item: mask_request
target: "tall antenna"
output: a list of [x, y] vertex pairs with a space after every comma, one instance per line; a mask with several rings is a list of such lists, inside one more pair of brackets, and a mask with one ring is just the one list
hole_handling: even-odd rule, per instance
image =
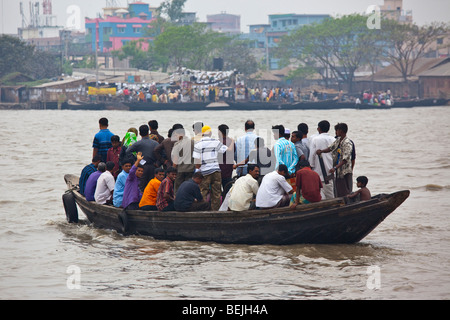
[[120, 7], [119, 1], [117, 0], [106, 0], [106, 8], [116, 8]]
[[43, 3], [43, 14], [46, 15], [52, 15], [52, 0], [44, 0]]

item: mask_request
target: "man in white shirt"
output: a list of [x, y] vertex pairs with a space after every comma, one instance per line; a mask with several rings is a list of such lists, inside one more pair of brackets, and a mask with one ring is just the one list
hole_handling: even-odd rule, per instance
[[[329, 147], [335, 140], [335, 138], [329, 135], [328, 132], [330, 128], [330, 123], [324, 119], [323, 121], [319, 122], [317, 130], [318, 134], [313, 137], [310, 141], [310, 149], [309, 160], [310, 164], [314, 171], [318, 173], [321, 179], [323, 186], [321, 190], [321, 195], [323, 200], [327, 199], [331, 199], [335, 198], [334, 191], [334, 185], [333, 180], [325, 181], [321, 166], [319, 157], [316, 153], [317, 150], [323, 150]], [[323, 161], [325, 174], [329, 176], [329, 171], [333, 166], [333, 159], [331, 153], [323, 153], [321, 154]]]
[[259, 188], [258, 179], [260, 170], [259, 167], [254, 164], [249, 164], [247, 168], [249, 173], [245, 176], [238, 179], [234, 184], [232, 188], [229, 192], [231, 193], [228, 206], [230, 210], [235, 211], [241, 211], [250, 210], [254, 194], [256, 196]]
[[112, 174], [113, 168], [114, 170], [115, 163], [110, 161], [106, 163], [106, 171], [100, 175], [97, 181], [97, 184], [94, 196], [96, 203], [101, 204], [112, 204], [112, 197], [114, 190], [115, 184], [115, 180]]
[[265, 176], [258, 191], [256, 198], [256, 205], [258, 208], [265, 209], [283, 207], [288, 206], [290, 202], [291, 195], [294, 191], [291, 185], [287, 182], [285, 177], [290, 175], [287, 166], [283, 164], [280, 164], [277, 170], [270, 173]]
[[[245, 123], [245, 130], [246, 134], [244, 136], [240, 137], [236, 140], [235, 159], [236, 163], [239, 164], [245, 162], [251, 150], [254, 149], [255, 144], [255, 140], [258, 136], [254, 132], [255, 127], [255, 123], [251, 120], [247, 120]], [[247, 175], [247, 165], [246, 164], [236, 167], [236, 173], [239, 177]]]

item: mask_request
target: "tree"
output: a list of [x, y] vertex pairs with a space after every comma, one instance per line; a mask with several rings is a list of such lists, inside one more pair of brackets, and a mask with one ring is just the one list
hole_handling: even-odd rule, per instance
[[217, 56], [223, 57], [224, 61], [224, 70], [236, 70], [244, 74], [249, 75], [255, 73], [258, 69], [258, 64], [254, 56], [250, 52], [249, 46], [247, 41], [229, 38], [222, 48], [217, 51]]
[[160, 13], [166, 16], [167, 16], [169, 22], [174, 23], [178, 22], [181, 18], [183, 13], [184, 3], [185, 5], [186, 0], [165, 0], [167, 1], [163, 1], [158, 9]]
[[125, 44], [120, 50], [113, 51], [112, 55], [117, 57], [121, 60], [128, 58], [130, 58], [130, 63], [132, 67], [140, 69], [148, 70], [152, 69], [154, 63], [150, 52], [143, 49], [142, 44], [147, 40], [142, 39], [134, 41], [131, 41]]
[[367, 28], [367, 17], [355, 14], [332, 19], [326, 19], [319, 23], [314, 24], [301, 27], [290, 35], [283, 37], [276, 55], [281, 58], [285, 63], [294, 61], [301, 65], [301, 67], [310, 69], [313, 64], [318, 68], [324, 70], [329, 70], [334, 77], [339, 81], [344, 81], [348, 86], [348, 91], [352, 92], [355, 71], [361, 66], [368, 62], [368, 58], [376, 48], [378, 30], [371, 30]]
[[186, 67], [192, 69], [201, 69], [210, 66], [215, 52], [230, 40], [222, 34], [208, 30], [204, 24], [197, 24], [182, 26], [169, 25], [165, 27], [164, 32], [159, 35], [154, 41], [151, 48], [153, 56], [157, 64], [162, 67], [165, 73], [169, 67], [173, 68]]
[[61, 68], [61, 61], [59, 56], [54, 56], [46, 52], [36, 50], [34, 46], [26, 44], [25, 42], [17, 38], [5, 35], [1, 35], [0, 38], [0, 78], [10, 73], [19, 72], [38, 80], [46, 78], [54, 77], [60, 74]]
[[443, 23], [434, 23], [420, 27], [415, 24], [403, 24], [393, 20], [387, 19], [382, 21], [382, 37], [380, 40], [380, 49], [383, 54], [383, 58], [392, 64], [401, 74], [405, 82], [408, 82], [408, 77], [412, 75], [417, 59], [423, 58], [431, 44], [435, 42], [439, 37], [449, 32], [448, 26]]

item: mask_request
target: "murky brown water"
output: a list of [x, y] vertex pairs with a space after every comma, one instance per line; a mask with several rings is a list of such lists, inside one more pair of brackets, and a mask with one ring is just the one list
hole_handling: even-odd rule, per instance
[[[0, 111], [1, 168], [0, 191], [0, 299], [298, 299], [450, 299], [450, 153], [447, 145], [450, 140], [450, 107], [359, 111], [355, 110], [315, 111], [231, 112], [190, 112], [54, 111]], [[369, 187], [373, 194], [411, 189], [411, 197], [362, 242], [354, 245], [316, 245], [268, 246], [224, 245], [212, 243], [156, 241], [147, 237], [124, 237], [114, 232], [95, 229], [85, 223], [67, 225], [61, 198], [65, 188], [63, 177], [66, 173], [78, 174], [91, 159], [93, 135], [98, 131], [98, 118], [109, 117], [111, 131], [121, 136], [132, 126], [137, 127], [151, 119], [160, 120], [160, 132], [165, 135], [174, 122], [190, 127], [195, 120], [202, 120], [213, 128], [223, 123], [228, 124], [236, 137], [242, 134], [245, 120], [252, 118], [261, 132], [276, 124], [283, 124], [292, 130], [301, 122], [308, 123], [313, 134], [319, 120], [328, 119], [330, 123], [345, 122], [349, 125], [349, 137], [356, 143], [357, 159], [354, 176], [365, 175], [369, 177]]]

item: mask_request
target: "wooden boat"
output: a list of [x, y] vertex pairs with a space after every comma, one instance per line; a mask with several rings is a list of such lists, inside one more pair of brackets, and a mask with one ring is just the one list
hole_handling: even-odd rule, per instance
[[406, 190], [390, 194], [383, 194], [373, 197], [371, 200], [348, 204], [343, 197], [312, 204], [298, 206], [295, 210], [288, 208], [283, 208], [263, 210], [252, 210], [241, 212], [167, 212], [129, 211], [88, 201], [78, 192], [78, 177], [73, 175], [65, 175], [65, 180], [69, 190], [62, 196], [68, 222], [78, 222], [77, 205], [82, 210], [94, 227], [114, 230], [125, 235], [133, 234], [150, 236], [156, 239], [178, 241], [208, 241], [220, 243], [247, 244], [266, 244], [283, 245], [307, 243], [319, 244], [326, 243], [330, 244], [339, 243], [356, 243], [366, 236], [409, 197], [410, 192]]

